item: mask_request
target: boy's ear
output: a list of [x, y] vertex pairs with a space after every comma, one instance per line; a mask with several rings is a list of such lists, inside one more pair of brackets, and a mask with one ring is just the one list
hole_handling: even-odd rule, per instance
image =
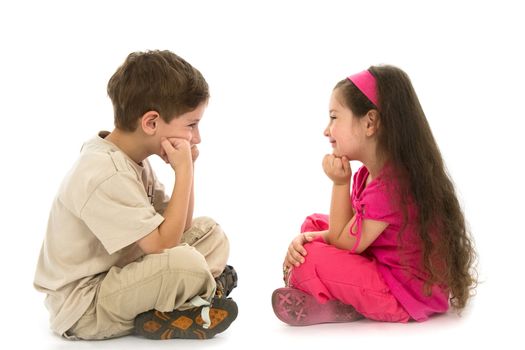
[[365, 117], [366, 123], [366, 135], [369, 136], [373, 136], [378, 131], [380, 124], [380, 120], [379, 115], [377, 110], [373, 109], [368, 111]]
[[155, 111], [147, 111], [140, 119], [140, 125], [142, 129], [147, 135], [151, 136], [155, 134], [157, 130], [160, 117], [159, 113]]

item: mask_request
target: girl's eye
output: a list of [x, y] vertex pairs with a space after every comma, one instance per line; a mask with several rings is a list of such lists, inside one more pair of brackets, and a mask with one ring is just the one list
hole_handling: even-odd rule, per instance
[[337, 118], [335, 116], [331, 115], [328, 117], [332, 120], [335, 120]]

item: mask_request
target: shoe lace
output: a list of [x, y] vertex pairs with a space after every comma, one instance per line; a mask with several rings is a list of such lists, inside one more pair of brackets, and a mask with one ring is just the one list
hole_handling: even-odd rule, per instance
[[202, 307], [201, 312], [201, 317], [205, 323], [201, 326], [207, 330], [211, 324], [211, 321], [209, 313], [210, 311], [210, 307], [211, 303], [210, 302], [205, 300], [199, 296], [195, 296], [190, 300], [190, 304], [197, 307]]

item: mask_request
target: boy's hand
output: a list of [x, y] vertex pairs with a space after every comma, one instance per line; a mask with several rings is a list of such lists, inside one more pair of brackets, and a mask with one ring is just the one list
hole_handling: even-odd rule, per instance
[[161, 156], [165, 162], [170, 164], [176, 173], [182, 167], [187, 166], [191, 166], [192, 162], [192, 156], [191, 147], [188, 141], [184, 139], [178, 138], [172, 138], [168, 139], [164, 138], [161, 141]]
[[348, 184], [352, 175], [352, 172], [348, 158], [345, 156], [341, 157], [337, 157], [332, 154], [328, 155], [328, 153], [324, 158], [322, 163], [323, 169], [328, 177], [337, 185], [341, 185]]
[[195, 162], [199, 155], [199, 151], [197, 145], [193, 144], [195, 145], [191, 145], [191, 153], [193, 162]]
[[307, 253], [305, 248], [303, 247], [305, 243], [312, 241], [317, 234], [313, 232], [304, 232], [293, 239], [289, 246], [283, 265], [285, 269], [292, 267], [297, 267], [305, 261], [304, 257]]

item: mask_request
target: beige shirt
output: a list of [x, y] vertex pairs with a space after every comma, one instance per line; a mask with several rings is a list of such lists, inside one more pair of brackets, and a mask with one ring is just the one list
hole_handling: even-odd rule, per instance
[[50, 313], [51, 328], [60, 335], [64, 334], [84, 313], [94, 298], [97, 288], [107, 271], [113, 266], [123, 267], [143, 255], [136, 242], [157, 228], [164, 219], [159, 213], [163, 212], [169, 199], [165, 194], [163, 186], [158, 182], [147, 160], [143, 162], [142, 166], [137, 164], [113, 144], [103, 139], [109, 132], [102, 132], [82, 146], [80, 157], [63, 181], [51, 209], [46, 235], [41, 250], [34, 281], [35, 289], [47, 293], [46, 306]]

